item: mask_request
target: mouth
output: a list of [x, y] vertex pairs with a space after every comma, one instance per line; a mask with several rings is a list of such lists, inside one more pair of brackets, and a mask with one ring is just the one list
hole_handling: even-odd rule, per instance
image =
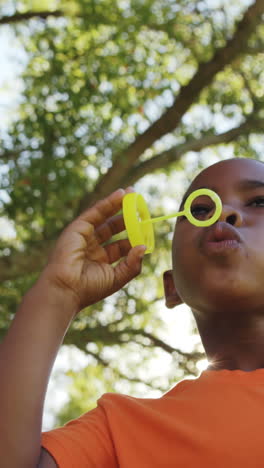
[[207, 230], [203, 234], [200, 240], [199, 248], [200, 247], [204, 254], [218, 254], [229, 253], [233, 252], [241, 247], [242, 241], [241, 237], [237, 230], [231, 225], [227, 223], [223, 222], [219, 222], [212, 226]]

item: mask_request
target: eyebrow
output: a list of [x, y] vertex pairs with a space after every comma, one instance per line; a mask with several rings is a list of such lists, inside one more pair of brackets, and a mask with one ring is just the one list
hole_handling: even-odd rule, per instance
[[[235, 188], [240, 192], [252, 189], [260, 188], [264, 188], [264, 181], [257, 180], [253, 179], [242, 179], [244, 180], [240, 180], [236, 185], [235, 183]], [[188, 197], [194, 190], [189, 190], [189, 188], [185, 194], [184, 194], [179, 210], [182, 210], [185, 202]], [[218, 194], [219, 195], [218, 191], [215, 187], [211, 186], [203, 187], [205, 186], [200, 186], [195, 189], [196, 190], [206, 188], [212, 190]]]

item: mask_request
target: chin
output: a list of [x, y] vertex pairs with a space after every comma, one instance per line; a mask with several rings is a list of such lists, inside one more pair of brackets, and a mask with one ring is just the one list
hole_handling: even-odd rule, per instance
[[[255, 288], [255, 284], [251, 289], [249, 284], [239, 281], [227, 279], [220, 281], [212, 281], [212, 279], [205, 284], [197, 284], [193, 287], [189, 286], [186, 291], [179, 291], [183, 301], [194, 311], [200, 311], [205, 310], [207, 311], [219, 309], [237, 309], [241, 310], [251, 308], [259, 295]], [[260, 297], [257, 302], [260, 303]]]
[[190, 306], [193, 311], [197, 311], [198, 314], [203, 312], [202, 316], [205, 314], [207, 315], [211, 313], [219, 311], [220, 313], [229, 312], [235, 313], [237, 311], [240, 315], [244, 311], [252, 311], [256, 298], [255, 294], [245, 292], [241, 295], [241, 290], [226, 290], [222, 291], [218, 289], [219, 290], [212, 291], [206, 296], [201, 295], [196, 301], [194, 300]]

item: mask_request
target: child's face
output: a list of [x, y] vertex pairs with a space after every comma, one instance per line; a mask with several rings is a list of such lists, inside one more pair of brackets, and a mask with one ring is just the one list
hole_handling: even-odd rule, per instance
[[[173, 271], [174, 282], [178, 293], [183, 302], [202, 315], [222, 307], [242, 308], [247, 307], [260, 307], [263, 311], [264, 303], [263, 283], [264, 275], [264, 164], [254, 160], [240, 159], [232, 159], [217, 163], [201, 172], [192, 183], [186, 195], [199, 188], [206, 188], [216, 191], [222, 200], [223, 210], [220, 219], [212, 225], [207, 227], [196, 227], [182, 217], [177, 220], [174, 234], [172, 251]], [[231, 225], [241, 238], [238, 248], [224, 250], [218, 253], [207, 251], [203, 244], [203, 238], [206, 233], [213, 230], [218, 222], [223, 222]], [[262, 181], [263, 186], [240, 188], [239, 183], [246, 179]], [[210, 205], [210, 200], [206, 197], [200, 197], [193, 202], [192, 209], [196, 204]], [[199, 219], [205, 219], [206, 211], [200, 210]], [[198, 211], [193, 215], [198, 216]]]

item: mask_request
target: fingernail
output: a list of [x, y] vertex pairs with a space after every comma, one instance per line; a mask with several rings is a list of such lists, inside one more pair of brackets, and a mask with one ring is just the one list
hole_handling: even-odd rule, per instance
[[119, 194], [119, 193], [123, 195], [125, 192], [126, 191], [122, 188], [117, 189], [114, 193], [117, 194]]
[[139, 254], [140, 257], [144, 257], [145, 253], [145, 252], [147, 249], [148, 248], [144, 245], [140, 246], [141, 248], [141, 250]]

